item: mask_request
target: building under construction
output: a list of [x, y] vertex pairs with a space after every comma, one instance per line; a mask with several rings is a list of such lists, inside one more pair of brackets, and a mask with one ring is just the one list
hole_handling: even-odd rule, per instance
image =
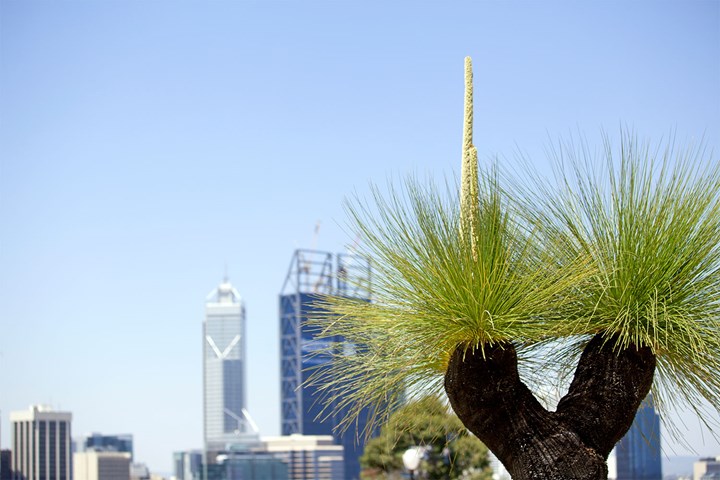
[[306, 325], [306, 320], [319, 310], [313, 303], [319, 295], [336, 295], [370, 301], [371, 269], [369, 259], [360, 255], [340, 254], [310, 250], [295, 250], [280, 296], [281, 366], [281, 435], [301, 434], [306, 435], [332, 435], [336, 443], [344, 446], [345, 480], [359, 479], [360, 473], [359, 458], [363, 451], [362, 434], [365, 424], [362, 418], [341, 435], [334, 431], [344, 412], [336, 412], [335, 416], [322, 420], [318, 417], [323, 407], [319, 401], [317, 387], [305, 385], [310, 374], [308, 370], [330, 360], [329, 356], [316, 353], [329, 341], [341, 343], [343, 338], [316, 340], [312, 329]]

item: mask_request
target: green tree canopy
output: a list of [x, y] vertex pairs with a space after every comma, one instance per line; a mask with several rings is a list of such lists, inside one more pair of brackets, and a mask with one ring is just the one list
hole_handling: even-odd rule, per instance
[[475, 437], [469, 434], [459, 419], [437, 397], [431, 396], [409, 403], [393, 413], [378, 435], [367, 442], [361, 461], [363, 479], [381, 479], [398, 478], [403, 469], [402, 455], [410, 446], [425, 446], [427, 450], [427, 458], [421, 463], [422, 478], [436, 479], [490, 480], [493, 476], [488, 461], [487, 448]]

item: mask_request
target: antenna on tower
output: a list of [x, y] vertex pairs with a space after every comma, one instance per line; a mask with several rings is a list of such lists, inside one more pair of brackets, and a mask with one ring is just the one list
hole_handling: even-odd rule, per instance
[[[321, 220], [317, 220], [314, 228], [313, 239], [312, 239], [309, 251], [313, 252], [316, 248], [320, 229], [321, 224]], [[309, 274], [311, 269], [310, 261], [305, 259], [300, 253], [299, 258], [300, 264], [300, 270], [306, 274]]]
[[318, 238], [321, 224], [321, 220], [317, 220], [314, 230], [313, 239], [311, 245], [311, 250], [315, 250], [317, 245]]
[[225, 261], [224, 266], [224, 270], [223, 283], [227, 283], [229, 279], [228, 276], [228, 266], [227, 261]]

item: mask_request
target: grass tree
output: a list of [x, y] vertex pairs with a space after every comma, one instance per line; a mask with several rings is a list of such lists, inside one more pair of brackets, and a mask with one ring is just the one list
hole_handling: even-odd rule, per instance
[[[376, 187], [370, 200], [356, 199], [347, 203], [352, 225], [362, 236], [377, 273], [372, 303], [337, 297], [319, 300], [329, 314], [316, 320], [321, 337], [341, 336], [358, 346], [350, 356], [341, 352], [313, 377], [332, 409], [351, 408], [347, 423], [361, 413], [377, 424], [402, 402], [403, 396], [444, 390], [458, 418], [499, 458], [515, 479], [606, 479], [606, 459], [616, 442], [627, 432], [643, 399], [652, 391], [657, 408], [667, 425], [672, 423], [668, 413], [677, 405], [691, 406], [704, 419], [703, 407], [720, 413], [720, 165], [709, 160], [702, 149], [676, 149], [672, 142], [654, 149], [624, 132], [618, 148], [607, 140], [599, 155], [591, 155], [587, 146], [562, 145], [555, 150], [557, 181], [552, 187], [502, 174], [497, 166], [479, 168], [472, 140], [472, 71], [469, 57], [466, 61], [465, 114], [460, 191], [412, 179], [384, 194]], [[547, 410], [536, 397], [542, 386], [553, 384], [568, 374], [567, 391], [554, 410]]]

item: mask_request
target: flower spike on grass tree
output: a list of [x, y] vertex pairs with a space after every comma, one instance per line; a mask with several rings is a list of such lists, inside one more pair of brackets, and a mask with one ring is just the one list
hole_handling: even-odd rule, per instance
[[479, 216], [478, 167], [478, 159], [477, 150], [473, 144], [473, 81], [472, 62], [470, 57], [465, 57], [465, 84], [464, 113], [462, 149], [460, 207], [461, 225], [461, 237], [470, 236], [470, 248], [475, 251], [476, 236], [479, 232], [478, 221]]

